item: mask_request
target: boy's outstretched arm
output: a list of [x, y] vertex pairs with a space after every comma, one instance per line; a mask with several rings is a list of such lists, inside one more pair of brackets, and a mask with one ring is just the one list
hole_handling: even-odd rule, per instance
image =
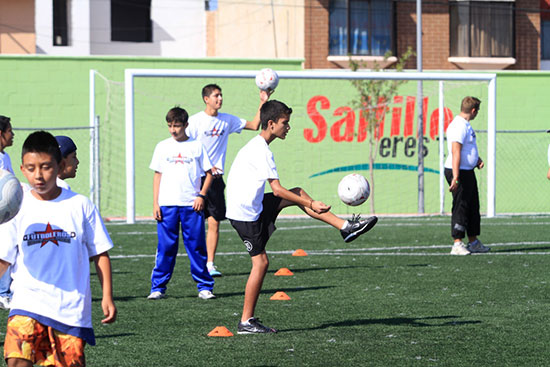
[[103, 292], [102, 302], [101, 304], [105, 317], [102, 321], [102, 323], [111, 323], [116, 320], [117, 310], [113, 300], [112, 285], [112, 279], [111, 264], [108, 252], [103, 253], [92, 257], [93, 261], [94, 261], [97, 273]]
[[269, 91], [260, 90], [260, 104], [258, 108], [258, 110], [253, 120], [251, 121], [247, 121], [245, 126], [244, 129], [251, 130], [258, 130], [258, 129], [260, 125], [260, 112], [261, 108], [265, 102], [269, 99], [270, 95], [274, 92], [273, 90]]

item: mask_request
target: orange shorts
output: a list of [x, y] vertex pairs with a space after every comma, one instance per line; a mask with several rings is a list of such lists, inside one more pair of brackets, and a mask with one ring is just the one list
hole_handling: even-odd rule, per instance
[[74, 367], [85, 366], [85, 361], [84, 352], [85, 342], [83, 339], [70, 335], [62, 333], [50, 327], [46, 326], [27, 316], [16, 315], [9, 318], [6, 332], [6, 336], [4, 344], [4, 357], [6, 360], [10, 358], [18, 358], [28, 360], [39, 366], [69, 366]]

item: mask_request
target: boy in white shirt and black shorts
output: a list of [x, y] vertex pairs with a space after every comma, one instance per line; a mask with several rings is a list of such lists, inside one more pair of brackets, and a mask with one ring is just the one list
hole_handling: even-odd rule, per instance
[[253, 120], [249, 121], [230, 114], [219, 112], [222, 106], [223, 98], [221, 88], [215, 84], [208, 84], [202, 88], [202, 97], [205, 104], [205, 110], [193, 115], [189, 118], [189, 123], [186, 133], [190, 138], [198, 140], [204, 145], [213, 166], [212, 173], [214, 179], [211, 186], [206, 195], [205, 214], [208, 224], [206, 239], [207, 253], [207, 267], [211, 276], [218, 277], [223, 275], [214, 264], [214, 260], [219, 238], [219, 222], [225, 219], [226, 205], [224, 194], [225, 186], [223, 178], [227, 147], [229, 135], [233, 133], [241, 133], [242, 129], [251, 130], [258, 130], [260, 123], [260, 108], [268, 99], [272, 92], [260, 91], [260, 104], [257, 112]]
[[[331, 225], [340, 231], [345, 242], [350, 242], [371, 229], [377, 223], [377, 217], [373, 216], [365, 220], [347, 221], [336, 216], [330, 212], [331, 207], [310, 197], [303, 189], [298, 187], [288, 190], [281, 185], [272, 153], [268, 145], [277, 138], [285, 139], [290, 127], [289, 123], [292, 110], [282, 102], [273, 100], [265, 103], [261, 108], [261, 121], [262, 129], [259, 135], [248, 142], [238, 153], [233, 163], [228, 177], [227, 190], [227, 217], [243, 241], [251, 257], [252, 267], [246, 286], [243, 312], [238, 327], [238, 334], [263, 333], [273, 333], [277, 330], [262, 325], [254, 315], [255, 308], [269, 263], [265, 249], [267, 242], [274, 231], [276, 218], [283, 208], [294, 205], [299, 207], [309, 216]], [[266, 181], [270, 184], [273, 192], [263, 195]]]

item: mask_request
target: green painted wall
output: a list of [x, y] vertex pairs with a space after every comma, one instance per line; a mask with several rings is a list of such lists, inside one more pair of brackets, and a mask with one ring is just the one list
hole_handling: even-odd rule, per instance
[[[123, 75], [125, 68], [216, 69], [258, 70], [264, 66], [277, 70], [301, 70], [301, 60], [229, 60], [213, 59], [193, 60], [146, 58], [94, 58], [14, 57], [2, 56], [0, 62], [0, 113], [12, 117], [14, 128], [30, 127], [88, 126], [88, 73], [91, 68], [102, 74], [96, 78], [96, 108], [101, 117], [101, 209], [104, 216], [121, 216], [125, 215], [124, 116]], [[368, 162], [368, 143], [359, 141], [359, 115], [349, 108], [355, 94], [349, 81], [330, 81], [282, 80], [272, 98], [282, 100], [293, 108], [292, 129], [286, 140], [271, 143], [284, 187], [302, 186], [316, 198], [332, 204], [336, 213], [368, 212], [370, 200], [360, 208], [349, 208], [340, 203], [336, 195], [337, 182], [348, 172], [357, 171], [371, 179], [365, 166]], [[138, 216], [150, 216], [152, 205], [152, 173], [148, 167], [155, 144], [168, 135], [164, 120], [165, 112], [176, 104], [184, 107], [191, 114], [203, 109], [200, 91], [203, 85], [214, 81], [222, 87], [224, 95], [224, 111], [250, 120], [258, 107], [258, 92], [252, 80], [137, 78], [136, 83], [136, 209]], [[376, 161], [374, 197], [376, 213], [415, 213], [417, 208], [417, 175], [415, 170], [418, 160], [416, 149], [416, 102], [407, 104], [407, 99], [416, 96], [416, 82], [403, 85], [399, 91], [404, 101], [392, 104], [386, 115], [382, 146]], [[497, 213], [512, 212], [548, 212], [547, 152], [550, 135], [545, 133], [499, 133], [497, 137]], [[549, 128], [546, 117], [547, 103], [546, 86], [550, 81], [550, 72], [499, 72], [497, 82], [497, 130], [544, 130]], [[437, 82], [424, 82], [424, 94], [427, 98], [427, 154], [425, 159], [426, 213], [439, 212], [438, 141], [430, 138], [431, 115], [437, 116]], [[479, 96], [485, 103], [487, 99], [486, 83], [445, 83], [445, 105], [454, 116], [458, 111], [461, 98], [466, 95]], [[77, 178], [70, 183], [75, 190], [87, 194], [89, 177], [88, 154], [89, 137], [87, 130], [51, 131], [71, 135], [77, 142], [81, 164]], [[231, 136], [228, 150], [228, 169], [239, 148], [254, 136], [255, 132], [245, 131]], [[15, 167], [20, 163], [18, 153], [27, 131], [16, 131], [16, 144], [8, 149]], [[486, 169], [478, 172], [483, 211], [486, 207]], [[475, 130], [487, 129], [486, 105], [482, 104], [482, 111], [473, 124]], [[345, 123], [337, 130], [338, 122], [343, 119], [353, 128], [350, 141], [335, 141], [344, 133]], [[482, 157], [486, 157], [486, 134], [478, 131], [478, 143]], [[325, 137], [315, 142], [321, 125], [326, 125]], [[404, 129], [410, 119], [412, 131], [410, 137]], [[450, 211], [450, 194], [446, 194], [446, 210]]]

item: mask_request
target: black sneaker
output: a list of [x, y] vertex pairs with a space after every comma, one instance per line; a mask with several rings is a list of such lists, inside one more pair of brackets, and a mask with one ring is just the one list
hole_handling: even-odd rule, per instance
[[354, 240], [359, 236], [365, 233], [375, 226], [378, 220], [379, 219], [375, 216], [370, 217], [364, 220], [360, 220], [360, 215], [353, 215], [351, 220], [349, 220], [350, 225], [346, 229], [340, 230], [340, 232], [345, 242], [348, 243]]
[[251, 318], [248, 320], [248, 324], [245, 324], [239, 321], [237, 333], [240, 334], [267, 333], [276, 333], [277, 331], [276, 329], [270, 328], [265, 326], [261, 324], [257, 318]]

